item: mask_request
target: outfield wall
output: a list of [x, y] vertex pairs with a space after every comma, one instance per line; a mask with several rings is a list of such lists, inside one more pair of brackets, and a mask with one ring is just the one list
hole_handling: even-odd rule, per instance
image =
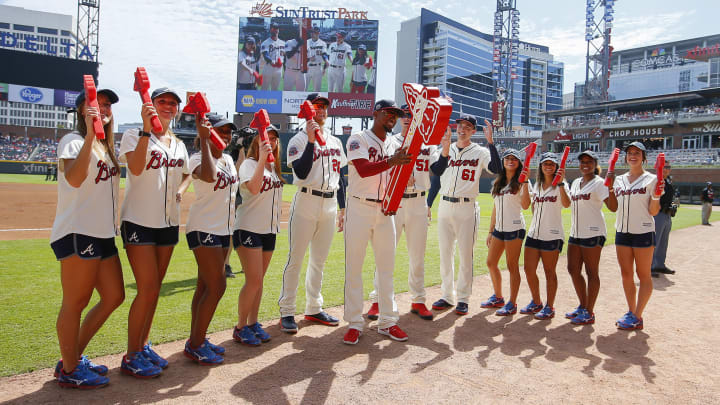
[[[15, 174], [29, 174], [42, 175], [47, 173], [48, 167], [56, 164], [52, 162], [18, 161], [0, 160], [0, 173]], [[126, 166], [121, 166], [121, 173], [122, 177], [125, 177]]]

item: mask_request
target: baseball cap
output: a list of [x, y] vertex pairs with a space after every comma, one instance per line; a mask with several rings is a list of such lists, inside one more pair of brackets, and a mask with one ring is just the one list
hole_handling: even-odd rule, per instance
[[477, 121], [475, 117], [470, 115], [464, 114], [462, 114], [456, 121], [456, 123], [459, 123], [459, 121], [466, 121], [470, 123], [474, 127], [478, 126], [477, 125]]
[[312, 29], [312, 32], [318, 32], [318, 33], [320, 32], [320, 28], [318, 26], [314, 26]]
[[270, 25], [270, 29], [279, 29], [279, 24], [275, 22], [272, 22]]
[[343, 37], [346, 37], [347, 36], [347, 32], [343, 30], [341, 30], [337, 32], [337, 35], [339, 35]]
[[358, 47], [358, 49], [367, 50], [367, 48], [365, 44], [360, 44]]
[[504, 151], [502, 155], [502, 159], [503, 159], [509, 156], [513, 156], [520, 160], [522, 159], [519, 151], [513, 148], [509, 148]]
[[279, 129], [275, 126], [272, 124], [270, 124], [266, 129], [266, 131], [275, 131], [276, 135], [279, 135]]
[[374, 111], [380, 111], [391, 110], [397, 113], [399, 117], [404, 117], [404, 111], [398, 107], [394, 101], [386, 99], [381, 99], [375, 103]]
[[[104, 94], [110, 100], [111, 104], [115, 104], [120, 100], [116, 93], [109, 89], [101, 89], [97, 90], [97, 94]], [[75, 105], [78, 107], [85, 101], [85, 91], [79, 93], [76, 99]]]
[[631, 147], [635, 147], [639, 149], [644, 152], [646, 151], [646, 148], [644, 144], [638, 141], [635, 141], [625, 146], [624, 150], [626, 151]]
[[551, 161], [556, 164], [558, 164], [558, 155], [552, 152], [546, 152], [541, 154], [540, 159], [540, 164], [541, 164], [546, 161]]
[[306, 101], [307, 100], [314, 104], [315, 103], [323, 102], [327, 105], [331, 105], [329, 99], [323, 96], [318, 93], [311, 93], [306, 97]]
[[410, 109], [408, 105], [406, 104], [402, 104], [404, 105], [401, 105], [400, 109], [404, 111], [403, 112], [405, 115], [405, 117], [410, 117], [412, 114]]
[[174, 96], [178, 102], [179, 103], [183, 102], [182, 101], [182, 100], [178, 94], [178, 93], [171, 89], [167, 87], [163, 87], [156, 89], [152, 92], [151, 96], [151, 100], [153, 100], [160, 96], [164, 94], [170, 94]]
[[712, 182], [708, 181], [706, 183], [707, 186], [711, 186], [712, 184]]
[[582, 156], [587, 156], [593, 159], [597, 162], [598, 158], [597, 154], [593, 151], [591, 150], [587, 150], [582, 152], [577, 156], [577, 158], [579, 161]]
[[231, 125], [232, 130], [237, 130], [237, 129], [236, 125], [223, 116], [222, 115], [214, 114], [209, 114], [205, 117], [207, 117], [211, 124], [214, 128], [218, 128], [221, 127], [225, 125]]
[[256, 43], [256, 41], [254, 37], [250, 35], [247, 35], [245, 39], [245, 43]]

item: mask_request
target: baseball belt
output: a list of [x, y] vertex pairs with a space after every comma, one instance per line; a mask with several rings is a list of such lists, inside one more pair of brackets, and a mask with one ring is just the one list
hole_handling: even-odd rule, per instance
[[332, 198], [335, 196], [335, 192], [333, 191], [324, 192], [319, 190], [311, 189], [310, 189], [306, 187], [303, 187], [299, 190], [304, 193], [309, 193], [314, 196], [318, 196], [324, 198]]
[[369, 202], [378, 203], [382, 203], [382, 200], [376, 199], [367, 198], [363, 198], [355, 196], [352, 197], [362, 200], [364, 200]]
[[311, 67], [318, 66], [322, 65], [322, 63], [321, 63], [310, 63], [307, 65]]
[[420, 196], [425, 196], [426, 192], [424, 191], [420, 192], [412, 193], [404, 193], [402, 198], [414, 198]]
[[464, 202], [469, 202], [473, 200], [470, 198], [464, 198], [466, 197], [458, 198], [454, 197], [442, 196], [442, 198], [445, 202], [446, 201], [453, 203]]
[[330, 65], [331, 67], [336, 68], [343, 68], [346, 66], [340, 65]]

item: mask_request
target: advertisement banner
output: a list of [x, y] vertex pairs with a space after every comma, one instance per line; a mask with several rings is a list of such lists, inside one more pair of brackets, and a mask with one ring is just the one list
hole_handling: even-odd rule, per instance
[[328, 109], [328, 116], [342, 116], [355, 117], [372, 116], [375, 96], [374, 94], [356, 93], [329, 93], [330, 105]]
[[256, 112], [263, 107], [269, 113], [282, 113], [282, 92], [278, 91], [264, 91], [242, 90], [237, 90], [236, 107], [236, 112]]
[[12, 102], [18, 102], [35, 104], [50, 105], [54, 105], [54, 90], [52, 89], [38, 87], [9, 84], [8, 100]]
[[81, 93], [76, 91], [61, 90], [55, 89], [54, 92], [54, 103], [56, 106], [71, 107], [75, 107], [76, 98]]
[[0, 83], [0, 101], [7, 101], [8, 99], [8, 84], [6, 83]]
[[[282, 113], [287, 114], [292, 114], [297, 115], [299, 111], [301, 105], [307, 98], [310, 92], [286, 91], [282, 93]], [[329, 97], [327, 92], [320, 92], [319, 94], [325, 97]]]

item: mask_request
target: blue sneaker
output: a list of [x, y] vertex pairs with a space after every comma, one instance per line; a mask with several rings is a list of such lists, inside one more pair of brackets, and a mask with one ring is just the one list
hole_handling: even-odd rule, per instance
[[579, 325], [594, 324], [595, 322], [595, 318], [594, 313], [591, 313], [584, 308], [581, 308], [577, 315], [571, 319], [571, 323], [575, 325]]
[[[80, 361], [86, 364], [87, 368], [99, 375], [103, 376], [108, 373], [108, 367], [104, 365], [99, 365], [94, 363], [90, 360], [84, 355], [82, 355]], [[59, 375], [63, 367], [63, 361], [60, 359], [56, 366], [54, 373], [54, 377], [57, 378]]]
[[544, 306], [539, 312], [535, 313], [534, 317], [537, 319], [542, 320], [547, 320], [551, 319], [555, 316], [555, 312], [554, 308], [549, 306], [549, 305]]
[[245, 326], [240, 329], [236, 326], [233, 331], [233, 339], [238, 342], [250, 346], [259, 346], [261, 343], [261, 341], [249, 327]]
[[442, 298], [432, 304], [432, 309], [437, 310], [443, 310], [448, 309], [453, 307], [453, 305], [449, 303], [445, 300]]
[[221, 364], [224, 360], [224, 358], [213, 351], [209, 345], [206, 339], [201, 346], [195, 349], [191, 348], [189, 339], [185, 345], [184, 351], [184, 355], [200, 365], [214, 365]]
[[271, 337], [262, 327], [262, 326], [258, 321], [254, 324], [249, 326], [250, 329], [261, 342], [264, 343], [270, 341]]
[[71, 373], [67, 374], [61, 369], [57, 379], [59, 387], [68, 388], [89, 389], [100, 388], [105, 386], [109, 383], [109, 379], [105, 376], [101, 376], [89, 369], [86, 363], [82, 362], [79, 362], [75, 369]]
[[468, 304], [463, 302], [458, 302], [455, 309], [456, 314], [461, 315], [466, 315], [468, 312]]
[[530, 314], [534, 314], [540, 312], [543, 308], [543, 307], [542, 303], [535, 303], [534, 300], [530, 300], [532, 301], [525, 307], [520, 310], [520, 313], [525, 315]]
[[150, 362], [142, 352], [135, 352], [124, 355], [121, 364], [121, 371], [123, 374], [130, 375], [137, 378], [145, 378], [143, 379], [158, 377], [162, 372], [162, 368]]
[[618, 329], [627, 330], [639, 330], [643, 329], [643, 320], [636, 317], [633, 313], [629, 311], [615, 323]]
[[225, 349], [221, 346], [213, 344], [206, 338], [204, 342], [207, 346], [208, 345], [213, 352], [219, 355], [223, 355], [225, 353]]
[[499, 308], [506, 304], [503, 297], [497, 297], [494, 293], [488, 300], [481, 303], [481, 307], [484, 308]]
[[507, 316], [515, 314], [517, 311], [517, 305], [512, 302], [513, 301], [508, 301], [503, 307], [497, 310], [495, 314], [498, 316]]
[[169, 364], [168, 361], [160, 356], [151, 348], [152, 344], [153, 343], [149, 342], [143, 348], [142, 353], [151, 363], [163, 369], [167, 368]]
[[565, 314], [565, 317], [568, 319], [572, 319], [578, 316], [578, 315], [583, 308], [580, 304], [579, 306], [572, 311]]

